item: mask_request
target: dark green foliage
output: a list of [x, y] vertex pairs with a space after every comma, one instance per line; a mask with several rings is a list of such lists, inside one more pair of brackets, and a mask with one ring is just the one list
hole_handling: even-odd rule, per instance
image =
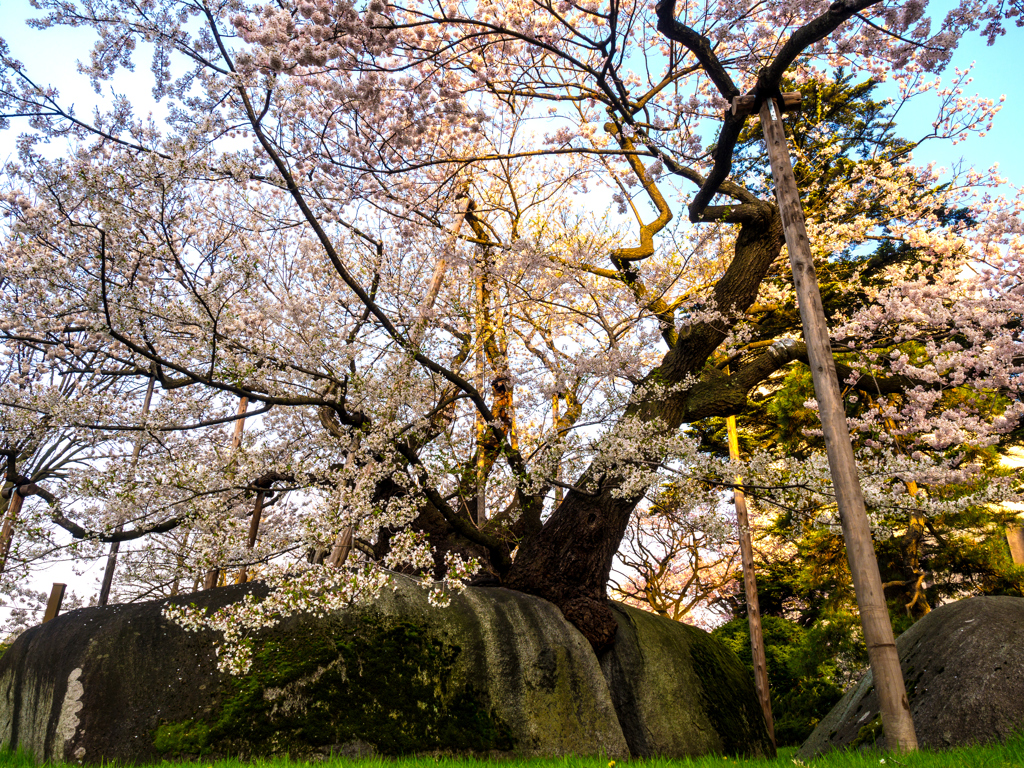
[[[765, 616], [762, 623], [777, 745], [784, 746], [800, 744], [842, 696], [843, 689], [836, 681], [830, 658], [815, 649], [820, 640], [820, 634], [809, 631], [792, 622], [772, 616]], [[733, 620], [714, 631], [713, 635], [734, 651], [753, 674], [753, 666], [748, 623], [746, 618]]]
[[170, 723], [159, 726], [154, 737], [154, 747], [159, 753], [176, 754], [202, 754], [207, 750], [210, 740], [210, 730], [208, 725], [201, 721], [187, 721], [179, 723]]

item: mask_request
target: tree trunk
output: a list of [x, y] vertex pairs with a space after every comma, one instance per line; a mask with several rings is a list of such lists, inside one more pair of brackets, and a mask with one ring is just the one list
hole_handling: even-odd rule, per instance
[[[514, 563], [504, 583], [510, 588], [540, 596], [556, 604], [598, 651], [610, 646], [617, 627], [605, 593], [613, 559], [641, 494], [624, 498], [617, 495], [624, 474], [601, 469], [599, 478], [592, 467], [576, 485], [586, 489], [589, 480], [597, 488], [593, 492], [569, 491], [539, 532], [521, 543]], [[696, 325], [667, 352], [660, 366], [647, 376], [625, 410], [624, 419], [636, 419], [645, 424], [657, 423], [664, 431], [676, 431], [683, 423], [712, 415], [707, 401], [696, 402], [689, 391], [672, 390], [666, 395], [650, 394], [650, 385], [675, 385], [703, 372], [707, 360], [725, 338], [724, 323]], [[763, 278], [780, 251], [782, 239], [781, 222], [774, 207], [766, 204], [754, 205], [758, 213], [743, 223], [736, 243], [734, 259], [714, 289], [714, 304], [723, 312], [743, 313], [752, 303]], [[745, 394], [731, 406], [735, 413], [745, 404]], [[728, 388], [716, 388], [717, 396], [729, 397]], [[717, 369], [704, 375], [723, 377]], [[721, 415], [721, 402], [712, 411]], [[665, 458], [647, 456], [646, 461]]]

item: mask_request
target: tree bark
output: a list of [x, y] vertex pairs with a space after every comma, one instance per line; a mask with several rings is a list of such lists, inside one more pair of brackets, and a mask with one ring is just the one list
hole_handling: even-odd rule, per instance
[[[592, 493], [571, 489], [538, 533], [524, 540], [505, 582], [505, 586], [542, 597], [556, 604], [599, 652], [611, 645], [617, 627], [605, 595], [612, 562], [631, 515], [643, 495], [621, 497], [617, 492], [624, 478], [624, 472], [599, 472], [591, 467], [577, 483], [577, 488], [596, 487]], [[708, 359], [725, 338], [724, 323], [704, 323], [685, 330], [657, 368], [641, 382], [623, 416], [673, 432], [686, 422], [709, 415], [689, 392], [670, 389], [668, 395], [651, 395], [649, 385], [675, 385], [703, 372]], [[763, 277], [781, 251], [782, 224], [774, 207], [764, 203], [755, 206], [758, 213], [743, 223], [736, 242], [734, 258], [713, 291], [715, 306], [724, 313], [742, 313], [752, 304]], [[745, 404], [745, 393], [735, 403], [736, 411]], [[703, 375], [724, 378], [715, 368]]]

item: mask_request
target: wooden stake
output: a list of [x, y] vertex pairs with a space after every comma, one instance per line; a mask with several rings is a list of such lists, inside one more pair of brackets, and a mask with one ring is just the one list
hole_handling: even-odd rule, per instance
[[[233, 451], [237, 451], [241, 444], [244, 428], [245, 418], [240, 418], [236, 420], [233, 433], [231, 446]], [[204, 580], [204, 589], [208, 590], [217, 586], [220, 580], [221, 570], [219, 567], [213, 567], [206, 572]], [[243, 395], [240, 399], [237, 414], [239, 416], [244, 416], [247, 409], [248, 397]], [[234, 457], [230, 463], [234, 464]]]
[[[559, 421], [559, 395], [556, 393], [553, 397], [553, 429], [557, 432]], [[560, 506], [563, 500], [563, 490], [561, 486], [555, 486], [555, 507]], [[562, 480], [560, 470], [561, 462], [559, 461], [555, 469], [555, 479], [558, 481]]]
[[[484, 282], [485, 277], [482, 258], [479, 253], [475, 261], [475, 319], [477, 340], [475, 386], [483, 397], [485, 385], [485, 371], [486, 367], [485, 340], [486, 327], [485, 308], [486, 293]], [[487, 479], [486, 458], [483, 448], [483, 440], [488, 428], [482, 416], [478, 410], [476, 417], [477, 454], [476, 469], [476, 508], [472, 512], [477, 526], [482, 526], [486, 519], [486, 483]]]
[[1024, 528], [1012, 525], [1006, 526], [1006, 535], [1010, 550], [1012, 560], [1015, 565], [1024, 565]]
[[[737, 486], [734, 491], [734, 500], [737, 518], [737, 522], [752, 655], [754, 666], [755, 686], [768, 732], [774, 747], [775, 743], [774, 723], [771, 705], [764, 641], [754, 566], [753, 551], [744, 491], [741, 489], [742, 479], [739, 475], [736, 479]], [[728, 416], [727, 421], [728, 439], [731, 460], [735, 462], [739, 461], [738, 437], [735, 416]]]
[[767, 99], [760, 109], [760, 117], [771, 164], [777, 199], [785, 233], [816, 396], [826, 444], [828, 458], [875, 687], [878, 693], [884, 734], [888, 748], [897, 751], [917, 750], [917, 741], [879, 571], [831, 350], [830, 340], [786, 139], [775, 100]]
[[[266, 491], [260, 490], [257, 494], [254, 509], [250, 523], [247, 546], [248, 549], [253, 549], [257, 538], [265, 495]], [[247, 567], [243, 566], [240, 570], [236, 582], [238, 584], [244, 584], [248, 580]]]
[[[107, 606], [114, 572], [116, 565], [120, 542], [111, 542], [100, 592], [97, 603], [98, 606]], [[143, 420], [149, 412], [155, 385], [155, 375], [151, 373], [141, 413]], [[135, 443], [130, 467], [133, 480], [145, 433], [141, 433]], [[119, 533], [123, 530], [123, 524], [118, 524], [115, 530]]]
[[354, 528], [351, 526], [346, 526], [336, 540], [330, 556], [327, 562], [328, 565], [337, 568], [341, 567], [345, 561], [352, 548], [354, 537]]
[[12, 486], [10, 490], [10, 501], [0, 534], [0, 575], [5, 571], [13, 537], [14, 524], [21, 510], [24, 498], [18, 490], [17, 486]]
[[[429, 321], [429, 316], [439, 294], [447, 269], [448, 262], [445, 253], [435, 262], [435, 268], [425, 296], [420, 305], [420, 318], [413, 327], [409, 337], [413, 353], [418, 352], [426, 332]], [[467, 194], [462, 200], [451, 232], [448, 250], [454, 258], [458, 235], [471, 205], [471, 199]], [[411, 355], [403, 367], [401, 378], [407, 377], [412, 361]]]
[[53, 583], [42, 623], [46, 623], [55, 618], [59, 614], [66, 588], [66, 584], [60, 583]]
[[[232, 450], [236, 450], [240, 447], [244, 429], [245, 422], [245, 418], [238, 418], [235, 423], [232, 440]], [[244, 416], [247, 410], [248, 397], [243, 395], [240, 399], [237, 414], [239, 416]]]

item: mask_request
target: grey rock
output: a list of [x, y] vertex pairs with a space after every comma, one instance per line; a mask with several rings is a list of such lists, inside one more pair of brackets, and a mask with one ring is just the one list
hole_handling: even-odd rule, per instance
[[711, 753], [756, 756], [774, 755], [751, 677], [732, 651], [700, 629], [624, 605], [614, 605], [616, 620], [619, 626], [613, 648], [602, 656], [601, 663], [632, 757], [693, 756]]
[[[164, 601], [74, 611], [24, 633], [0, 659], [0, 745], [28, 750], [39, 759], [93, 763], [113, 760], [148, 762], [165, 757], [289, 755], [309, 759], [338, 755], [449, 753], [497, 756], [603, 755], [616, 760], [634, 755], [682, 756], [714, 751], [761, 754], [770, 750], [762, 721], [751, 724], [751, 707], [757, 707], [752, 684], [734, 655], [701, 631], [628, 608], [619, 609], [620, 631], [615, 647], [599, 661], [589, 644], [550, 602], [498, 588], [468, 588], [444, 610], [431, 607], [424, 592], [409, 578], [395, 577], [395, 590], [386, 589], [376, 601], [320, 617], [297, 615], [255, 637], [253, 670], [239, 678], [217, 672], [213, 633], [188, 633], [163, 618]], [[260, 585], [215, 589], [175, 600], [218, 608], [260, 589]]]
[[[941, 606], [917, 622], [896, 640], [919, 746], [939, 750], [965, 745], [1002, 741], [1024, 728], [1024, 599], [1009, 597], [976, 597]], [[816, 728], [797, 754], [802, 759], [809, 759], [838, 748], [886, 748], [872, 676], [869, 671], [857, 686], [853, 686]]]

